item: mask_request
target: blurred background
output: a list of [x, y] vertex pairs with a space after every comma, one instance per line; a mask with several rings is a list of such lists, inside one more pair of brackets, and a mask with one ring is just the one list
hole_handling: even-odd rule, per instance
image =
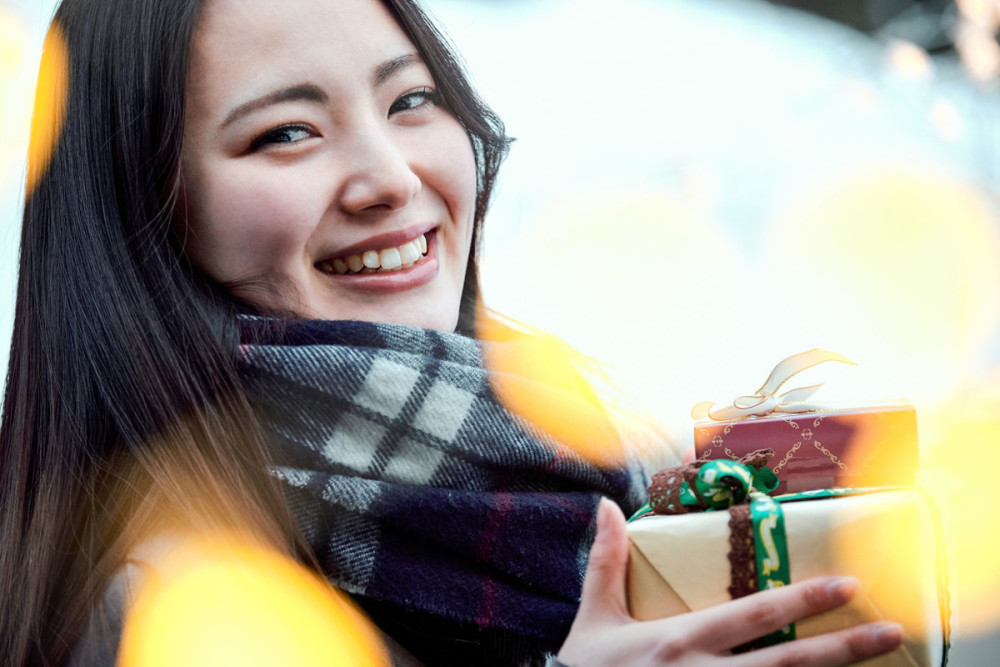
[[[602, 363], [620, 388], [668, 427], [681, 445], [690, 438], [689, 409], [700, 400], [722, 401], [755, 391], [779, 359], [818, 346], [858, 361], [858, 367], [816, 368], [798, 385], [826, 381], [817, 399], [849, 401], [906, 398], [917, 406], [927, 485], [954, 507], [959, 634], [953, 656], [955, 665], [992, 664], [1000, 648], [1000, 574], [995, 555], [1000, 547], [1000, 512], [962, 466], [991, 457], [1000, 440], [1000, 248], [1000, 89], [1000, 1], [976, 0], [426, 0], [466, 59], [474, 81], [517, 139], [502, 173], [486, 231], [483, 281], [487, 306], [557, 334]], [[55, 3], [49, 0], [0, 0], [0, 369], [5, 368], [13, 307], [19, 217], [33, 88], [44, 30]]]

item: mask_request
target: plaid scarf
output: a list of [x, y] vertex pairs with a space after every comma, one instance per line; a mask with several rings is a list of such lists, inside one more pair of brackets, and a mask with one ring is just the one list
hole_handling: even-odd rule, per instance
[[599, 498], [608, 495], [629, 513], [644, 501], [645, 478], [638, 465], [600, 470], [503, 408], [492, 391], [483, 358], [485, 343], [462, 336], [394, 325], [355, 322], [277, 321], [249, 318], [242, 321], [241, 367], [247, 391], [273, 444], [274, 473], [286, 486], [290, 505], [330, 581], [356, 598], [382, 630], [428, 664], [521, 664], [533, 662], [562, 643], [576, 611]]

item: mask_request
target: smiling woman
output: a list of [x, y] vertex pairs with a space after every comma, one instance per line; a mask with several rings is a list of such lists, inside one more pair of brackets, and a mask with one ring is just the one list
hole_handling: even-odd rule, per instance
[[[412, 0], [63, 0], [53, 24], [69, 48], [66, 113], [54, 150], [25, 206], [14, 334], [0, 436], [0, 640], [9, 665], [99, 665], [113, 661], [125, 625], [125, 662], [147, 654], [141, 638], [158, 637], [151, 653], [166, 664], [189, 664], [203, 641], [238, 646], [244, 655], [297, 657], [308, 636], [293, 620], [343, 606], [320, 598], [333, 592], [316, 574], [351, 595], [381, 630], [398, 663], [536, 665], [555, 653], [579, 666], [719, 660], [733, 647], [850, 599], [852, 581], [808, 581], [675, 619], [637, 624], [624, 609], [626, 547], [621, 508], [631, 511], [643, 501], [643, 473], [628, 454], [594, 461], [505, 409], [494, 395], [494, 376], [517, 373], [487, 369], [483, 358], [500, 359], [518, 340], [488, 343], [470, 338], [477, 316], [477, 240], [496, 173], [508, 144], [502, 125], [476, 95], [442, 39]], [[897, 647], [899, 629], [860, 627], [739, 658], [744, 665], [796, 661], [843, 665]], [[572, 418], [608, 440], [607, 451], [626, 452], [599, 403], [584, 401]], [[549, 414], [571, 403], [531, 378], [515, 378]], [[368, 632], [351, 611], [343, 623], [367, 640]]]
[[473, 231], [476, 195], [475, 163], [470, 138], [437, 91], [435, 79], [387, 8], [369, 1], [328, 2], [302, 0], [281, 6], [262, 3], [259, 11], [246, 11], [245, 3], [221, 0], [207, 4], [193, 40], [182, 164], [182, 220], [186, 221], [185, 252], [214, 279], [230, 286], [230, 292], [261, 309], [293, 311], [313, 318], [393, 322], [452, 332], [456, 326]]

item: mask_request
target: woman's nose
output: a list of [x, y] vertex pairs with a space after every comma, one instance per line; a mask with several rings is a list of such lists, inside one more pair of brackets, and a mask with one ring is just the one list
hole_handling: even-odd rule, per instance
[[409, 203], [421, 189], [421, 180], [413, 170], [406, 156], [387, 133], [375, 131], [358, 136], [352, 141], [348, 153], [341, 156], [348, 161], [346, 176], [340, 188], [338, 205], [347, 212], [356, 213], [375, 208], [399, 209]]

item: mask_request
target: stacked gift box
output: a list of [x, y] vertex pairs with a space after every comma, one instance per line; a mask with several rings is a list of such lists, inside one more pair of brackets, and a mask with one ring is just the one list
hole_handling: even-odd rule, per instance
[[[628, 590], [631, 614], [642, 621], [710, 607], [755, 590], [783, 583], [766, 581], [759, 557], [748, 573], [735, 566], [746, 561], [733, 552], [739, 516], [771, 508], [782, 516], [787, 583], [829, 574], [854, 576], [862, 583], [856, 598], [846, 606], [796, 623], [787, 637], [766, 638], [770, 642], [820, 634], [882, 619], [903, 623], [905, 635], [903, 647], [870, 663], [881, 666], [941, 666], [947, 661], [949, 624], [945, 568], [938, 516], [930, 499], [914, 485], [920, 458], [914, 407], [902, 402], [834, 407], [776, 397], [777, 388], [801, 369], [828, 360], [847, 361], [836, 354], [815, 350], [782, 361], [760, 391], [721, 408], [697, 407], [703, 418], [694, 425], [696, 462], [654, 475], [649, 511], [630, 522], [631, 553]], [[746, 493], [738, 488], [739, 474], [747, 479]]]
[[766, 448], [775, 450], [770, 467], [780, 481], [777, 494], [825, 488], [912, 485], [919, 465], [916, 415], [913, 407], [907, 403], [895, 402], [838, 409], [824, 409], [799, 413], [778, 413], [729, 421], [702, 420], [694, 427], [696, 456], [699, 460], [736, 459], [755, 450]]

